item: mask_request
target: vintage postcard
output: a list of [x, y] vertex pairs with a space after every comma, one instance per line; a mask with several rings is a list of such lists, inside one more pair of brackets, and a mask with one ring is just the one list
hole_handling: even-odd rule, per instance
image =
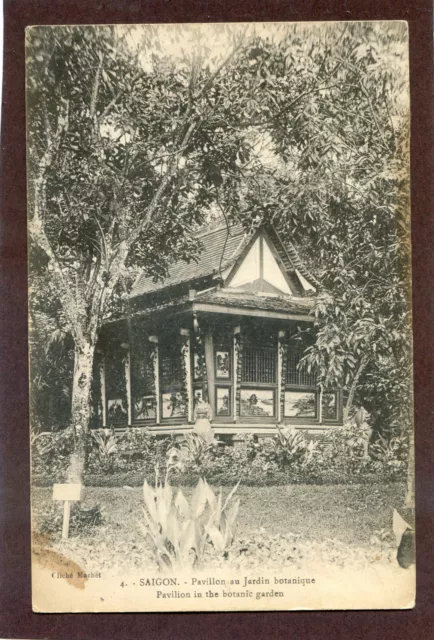
[[412, 608], [415, 601], [414, 469], [412, 378], [408, 29], [404, 21], [189, 24], [30, 27], [26, 34], [26, 59], [32, 501], [32, 599], [35, 612], [189, 611]]

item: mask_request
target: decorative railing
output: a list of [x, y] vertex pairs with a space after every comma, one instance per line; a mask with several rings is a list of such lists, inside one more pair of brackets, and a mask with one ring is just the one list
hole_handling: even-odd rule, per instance
[[286, 355], [285, 378], [285, 385], [303, 386], [314, 387], [317, 385], [316, 374], [313, 372], [310, 373], [303, 369], [298, 368], [299, 363], [303, 356], [303, 351], [299, 350], [292, 350], [290, 346]]
[[262, 348], [245, 346], [243, 349], [242, 370], [241, 382], [247, 383], [272, 384], [276, 384], [277, 349], [268, 347]]

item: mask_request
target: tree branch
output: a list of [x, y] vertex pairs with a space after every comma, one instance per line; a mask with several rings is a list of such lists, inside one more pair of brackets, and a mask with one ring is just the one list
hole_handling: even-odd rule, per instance
[[[235, 129], [240, 128], [246, 128], [252, 126], [260, 126], [274, 120], [278, 120], [281, 116], [285, 114], [301, 100], [308, 95], [310, 95], [319, 91], [327, 90], [343, 85], [339, 82], [331, 85], [319, 87], [314, 87], [301, 93], [292, 101], [275, 114], [268, 118], [260, 120], [256, 119], [252, 119], [241, 123], [230, 124], [228, 125]], [[219, 120], [218, 126], [224, 128], [227, 123], [223, 123]]]
[[[125, 91], [127, 87], [123, 86], [114, 96], [111, 101], [107, 104], [100, 117], [102, 121]], [[140, 69], [133, 77], [129, 86], [130, 89], [135, 83], [140, 76], [142, 72]]]
[[58, 294], [62, 301], [62, 305], [64, 309], [74, 337], [78, 340], [83, 340], [83, 333], [80, 325], [77, 321], [77, 306], [70, 288], [64, 277], [62, 270], [50, 243], [40, 220], [30, 220], [28, 226], [29, 233], [33, 240], [45, 253], [52, 263], [53, 269], [49, 274], [53, 279], [58, 290]]
[[179, 156], [182, 155], [182, 151], [188, 143], [198, 123], [195, 119], [189, 126], [182, 140], [181, 145], [178, 149], [177, 153], [173, 155], [167, 171], [148, 206], [144, 219], [139, 225], [134, 233], [130, 237], [130, 247], [134, 243], [142, 232], [147, 228], [158, 205], [162, 196], [176, 171]]
[[230, 53], [217, 68], [208, 80], [200, 90], [193, 98], [194, 101], [199, 99], [212, 85], [215, 79], [219, 74], [229, 63], [244, 44], [244, 40], [248, 29], [247, 25], [244, 31], [240, 38], [239, 42]]
[[380, 137], [382, 141], [384, 149], [388, 152], [388, 147], [382, 130], [380, 126], [376, 115], [368, 92], [363, 82], [359, 69], [347, 61], [339, 58], [336, 58], [341, 61], [343, 65], [347, 66], [349, 68], [356, 73], [359, 84], [360, 87], [367, 100], [373, 119]]

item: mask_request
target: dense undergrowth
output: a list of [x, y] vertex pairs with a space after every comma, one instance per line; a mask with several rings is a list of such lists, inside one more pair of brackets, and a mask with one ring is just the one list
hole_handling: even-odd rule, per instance
[[[408, 447], [405, 436], [396, 436], [387, 441], [379, 441], [370, 445], [368, 458], [363, 455], [363, 435], [350, 425], [331, 431], [318, 442], [307, 441], [301, 432], [291, 428], [279, 430], [277, 436], [260, 439], [247, 434], [234, 447], [215, 440], [210, 444], [193, 432], [178, 440], [173, 437], [157, 438], [142, 429], [131, 429], [120, 435], [102, 429], [96, 437], [90, 438], [84, 481], [87, 486], [141, 486], [145, 477], [152, 483], [156, 464], [164, 474], [168, 471], [172, 485], [186, 486], [195, 485], [199, 478], [206, 478], [210, 484], [231, 486], [239, 480], [246, 486], [264, 486], [290, 484], [325, 484], [393, 482], [404, 479], [407, 471]], [[74, 446], [73, 433], [69, 429], [57, 433], [41, 434], [33, 439], [32, 446], [33, 484], [44, 486], [64, 480]]]

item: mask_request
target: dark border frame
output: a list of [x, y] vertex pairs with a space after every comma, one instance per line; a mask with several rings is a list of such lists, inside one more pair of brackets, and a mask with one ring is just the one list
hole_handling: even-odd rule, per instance
[[[0, 638], [52, 639], [155, 638], [161, 639], [205, 637], [209, 640], [234, 637], [315, 638], [324, 637], [362, 639], [430, 638], [433, 620], [434, 555], [433, 551], [434, 471], [432, 408], [434, 395], [434, 304], [434, 277], [433, 172], [434, 168], [432, 106], [433, 87], [432, 0], [320, 0], [316, 2], [269, 0], [235, 3], [219, 0], [177, 0], [172, 3], [150, 0], [5, 0], [5, 44], [2, 139], [1, 194], [2, 234], [0, 252], [0, 298], [2, 305], [0, 320], [1, 359], [0, 380], [0, 480], [1, 502], [0, 535]], [[24, 62], [24, 28], [29, 25], [42, 24], [136, 22], [359, 20], [365, 19], [401, 19], [409, 22], [412, 125], [411, 147], [414, 337], [415, 372], [414, 382], [417, 483], [417, 605], [413, 611], [296, 612], [171, 614], [35, 614], [31, 611], [28, 405], [26, 221]]]

